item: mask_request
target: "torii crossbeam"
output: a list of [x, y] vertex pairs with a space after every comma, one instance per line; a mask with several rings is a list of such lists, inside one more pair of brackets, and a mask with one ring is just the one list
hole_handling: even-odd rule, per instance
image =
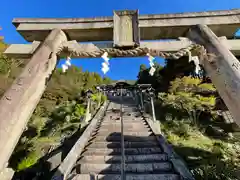
[[[177, 58], [186, 55], [189, 50], [194, 50], [198, 49], [196, 53], [200, 52], [200, 61], [232, 114], [236, 122], [240, 125], [240, 64], [237, 58], [233, 54], [240, 55], [240, 45], [239, 40], [233, 39], [235, 33], [240, 26], [240, 9], [226, 11], [219, 11], [192, 13], [154, 15], [138, 15], [138, 11], [114, 11], [114, 17], [88, 18], [34, 19], [30, 18], [24, 19], [14, 19], [13, 22], [17, 30], [27, 41], [34, 42], [29, 45], [11, 45], [5, 52], [6, 55], [13, 57], [26, 58], [31, 58], [18, 78], [14, 81], [12, 86], [7, 90], [0, 101], [0, 172], [7, 168], [7, 163], [30, 117], [41, 97], [46, 87], [46, 84], [60, 57], [70, 54], [74, 57], [100, 57], [102, 53], [108, 51], [110, 55], [127, 57], [132, 56], [144, 56], [150, 52], [160, 56]], [[169, 39], [180, 39], [173, 41], [143, 42], [140, 40], [148, 40]], [[97, 43], [92, 41], [114, 41], [109, 43]], [[90, 41], [91, 43], [85, 45], [77, 42]], [[177, 52], [173, 55], [170, 53]]]

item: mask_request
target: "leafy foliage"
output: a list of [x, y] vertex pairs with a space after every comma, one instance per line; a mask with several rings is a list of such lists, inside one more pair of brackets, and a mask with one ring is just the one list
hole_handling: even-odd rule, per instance
[[23, 67], [24, 67], [27, 61], [28, 60], [17, 60], [11, 59], [6, 57], [3, 53], [7, 47], [7, 46], [4, 42], [0, 40], [0, 97], [2, 96], [5, 91], [11, 84], [18, 74], [21, 72], [22, 68]]
[[17, 165], [17, 169], [19, 170], [23, 170], [30, 167], [36, 163], [37, 161], [41, 156], [41, 154], [39, 152], [35, 151], [32, 152], [27, 155], [29, 156], [27, 156]]
[[172, 144], [175, 151], [184, 159], [196, 180], [236, 180], [239, 176], [240, 161], [239, 150], [240, 149], [239, 140], [234, 142], [231, 138], [225, 139], [220, 137], [216, 138], [208, 135], [206, 132], [209, 126], [216, 123], [217, 118], [213, 119], [212, 115], [216, 116], [215, 107], [217, 93], [215, 88], [209, 79], [204, 76], [202, 79], [191, 77], [195, 66], [188, 62], [187, 58], [183, 57], [177, 61], [173, 60], [166, 60], [166, 66], [157, 68], [155, 76], [150, 77], [148, 73], [149, 69], [142, 65], [139, 72], [137, 83], [141, 83], [152, 84], [158, 95], [158, 99], [155, 100], [155, 111], [157, 115], [157, 119], [161, 120], [161, 129], [168, 141]]
[[171, 60], [169, 59], [165, 60], [165, 65], [164, 67], [156, 63], [155, 66], [156, 70], [153, 76], [150, 76], [149, 73], [150, 68], [148, 68], [144, 65], [141, 65], [140, 68], [137, 81], [136, 83], [141, 84], [151, 84], [154, 89], [158, 92], [167, 92], [169, 88], [171, 80], [172, 81], [177, 77], [179, 78], [191, 75], [195, 68], [193, 64], [188, 62], [188, 57], [183, 57], [177, 60]]
[[167, 139], [173, 146], [177, 154], [179, 154], [185, 161], [197, 180], [207, 179], [222, 180], [237, 180], [237, 172], [239, 167], [240, 161], [238, 143], [228, 143], [206, 137], [199, 129], [191, 124], [190, 120], [184, 119], [180, 121], [170, 121], [162, 123], [162, 129]]
[[[54, 72], [43, 95], [30, 120], [26, 129], [23, 133], [13, 154], [10, 160], [10, 165], [17, 171], [23, 170], [30, 167], [36, 163], [40, 157], [47, 153], [51, 147], [59, 146], [63, 143], [64, 139], [69, 137], [82, 128], [82, 123], [85, 116], [87, 99], [85, 91], [89, 89], [93, 90], [92, 101], [90, 110], [93, 114], [102, 102], [106, 100], [106, 97], [96, 91], [95, 86], [102, 84], [108, 84], [112, 82], [108, 77], [103, 78], [98, 74], [93, 72], [93, 73], [86, 71], [84, 73], [80, 67], [72, 66], [66, 73], [62, 73], [62, 70], [57, 68]], [[6, 49], [7, 45], [0, 40], [0, 96], [4, 95], [3, 94], [13, 81], [21, 72], [23, 68], [28, 61], [26, 60], [22, 60], [10, 59], [1, 53]]]
[[203, 90], [215, 90], [211, 84], [201, 84], [201, 80], [197, 78], [188, 77], [184, 77], [182, 78], [177, 78], [173, 81], [171, 83], [170, 90], [169, 88], [169, 93], [159, 93], [159, 99], [161, 99], [163, 103], [163, 105], [171, 106], [176, 109], [180, 110], [184, 110], [185, 112], [189, 114], [190, 118], [192, 119], [194, 123], [197, 123], [198, 118], [201, 112], [213, 109], [215, 105], [215, 98], [216, 97], [212, 96], [205, 97], [199, 94], [196, 93]]
[[[239, 142], [226, 142], [207, 137], [197, 123], [203, 121], [201, 114], [206, 110], [213, 114], [213, 109], [215, 102], [215, 88], [205, 76], [201, 79], [189, 77], [192, 73], [194, 69], [194, 65], [188, 63], [188, 57], [182, 57], [178, 61], [172, 60], [166, 60], [166, 66], [156, 65], [156, 71], [153, 77], [148, 75], [149, 68], [141, 64], [137, 83], [142, 83], [151, 84], [159, 94], [159, 100], [156, 102], [161, 105], [156, 112], [162, 112], [164, 108], [171, 109], [167, 115], [173, 117], [172, 112], [180, 114], [187, 114], [188, 118], [181, 116], [177, 119], [171, 118], [171, 121], [163, 121], [161, 127], [169, 142], [173, 144], [174, 148], [179, 155], [184, 158], [196, 179], [210, 179], [223, 180], [225, 179], [232, 180], [236, 179], [236, 169], [239, 168], [240, 161]], [[63, 142], [65, 138], [70, 136], [75, 132], [82, 128], [82, 124], [86, 110], [87, 102], [85, 91], [90, 88], [94, 93], [91, 97], [92, 102], [90, 108], [92, 112], [98, 108], [101, 102], [105, 101], [107, 97], [98, 93], [94, 87], [95, 85], [106, 84], [113, 82], [108, 78], [102, 78], [97, 73], [83, 72], [81, 68], [73, 66], [66, 73], [62, 73], [60, 68], [55, 70], [46, 90], [43, 95], [30, 120], [27, 127], [18, 143], [14, 153], [10, 161], [10, 165], [17, 171], [21, 171], [34, 165], [40, 157], [47, 153], [51, 147], [59, 146]], [[27, 62], [26, 60], [9, 59], [1, 53], [8, 46], [0, 40], [0, 97], [21, 71]]]

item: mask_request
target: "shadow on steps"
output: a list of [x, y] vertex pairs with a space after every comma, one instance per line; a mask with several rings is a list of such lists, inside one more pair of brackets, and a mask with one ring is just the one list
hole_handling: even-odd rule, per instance
[[[156, 137], [151, 134], [148, 136], [140, 136], [124, 135], [125, 157], [125, 168], [126, 180], [146, 180], [161, 179], [176, 180], [181, 179], [179, 175], [174, 169], [172, 164], [167, 155], [163, 150], [157, 141]], [[84, 151], [79, 158], [76, 163], [76, 164], [71, 173], [68, 177], [68, 180], [98, 180], [121, 180], [121, 164], [122, 160], [121, 141], [121, 132], [116, 132], [112, 133], [110, 132], [105, 135], [100, 137], [96, 135], [90, 141], [86, 146]], [[132, 126], [132, 132], [137, 131]]]
[[[155, 138], [155, 136], [136, 136], [124, 135], [125, 153], [125, 164], [126, 162], [125, 170], [126, 180], [152, 180], [161, 179], [176, 180], [180, 179], [179, 173], [174, 170], [172, 163]], [[78, 159], [75, 166], [67, 179], [70, 180], [121, 180], [121, 142], [119, 138], [121, 134], [119, 131], [105, 136], [98, 140], [93, 139], [86, 145], [85, 150]], [[195, 173], [196, 179], [205, 179], [201, 175], [196, 173], [196, 171], [203, 166], [207, 166], [211, 164], [212, 158], [218, 156], [218, 154], [194, 148], [179, 146], [173, 146], [174, 150], [187, 162], [189, 169]], [[219, 159], [218, 163], [224, 166], [230, 166]]]

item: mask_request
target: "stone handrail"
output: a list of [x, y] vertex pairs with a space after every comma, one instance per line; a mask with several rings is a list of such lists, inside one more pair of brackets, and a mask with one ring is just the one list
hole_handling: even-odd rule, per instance
[[185, 180], [193, 180], [195, 179], [188, 169], [182, 158], [178, 155], [176, 154], [174, 150], [170, 144], [168, 144], [160, 130], [160, 122], [158, 121], [153, 121], [151, 116], [147, 115], [148, 114], [143, 113], [144, 118], [155, 136], [156, 136], [157, 140], [165, 153], [168, 155], [170, 161], [171, 161], [176, 172], [180, 174], [181, 177]]
[[72, 148], [66, 157], [58, 168], [57, 171], [52, 178], [52, 180], [59, 179], [63, 179], [65, 180], [73, 167], [79, 155], [80, 155], [84, 148], [92, 132], [100, 118], [104, 115], [104, 113], [107, 108], [109, 104], [109, 101], [106, 101], [99, 110], [93, 118], [86, 129], [78, 140]]

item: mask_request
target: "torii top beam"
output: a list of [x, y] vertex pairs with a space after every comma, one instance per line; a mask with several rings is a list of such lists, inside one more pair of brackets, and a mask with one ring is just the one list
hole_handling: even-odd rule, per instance
[[[154, 15], [138, 15], [138, 11], [135, 11], [136, 15], [135, 18], [140, 30], [140, 39], [142, 40], [171, 39], [181, 37], [183, 37], [189, 28], [190, 27], [197, 24], [204, 24], [211, 28], [217, 36], [225, 36], [231, 39], [236, 31], [240, 26], [240, 9], [233, 9], [235, 10], [221, 11], [198, 12], [192, 13], [164, 14]], [[57, 28], [62, 29], [66, 33], [70, 40], [76, 40], [80, 42], [89, 41], [109, 41], [113, 40], [113, 29], [115, 22], [117, 11], [114, 12], [114, 17], [80, 18], [17, 18], [13, 20], [13, 23], [16, 27], [18, 32], [28, 41], [43, 41], [52, 29]]]

